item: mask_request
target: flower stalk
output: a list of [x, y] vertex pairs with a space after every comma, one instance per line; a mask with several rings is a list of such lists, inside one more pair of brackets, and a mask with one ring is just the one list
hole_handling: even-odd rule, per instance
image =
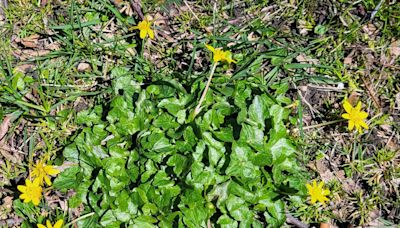
[[201, 106], [209, 89], [209, 87], [211, 83], [216, 67], [218, 63], [219, 62], [214, 62], [212, 66], [212, 68], [207, 82], [204, 90], [199, 101], [197, 106], [196, 107], [194, 111], [194, 116], [196, 116], [201, 110]]

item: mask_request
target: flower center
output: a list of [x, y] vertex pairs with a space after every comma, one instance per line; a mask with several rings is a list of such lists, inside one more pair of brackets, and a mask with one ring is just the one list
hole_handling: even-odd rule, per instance
[[147, 21], [143, 21], [139, 23], [138, 28], [141, 30], [149, 30], [150, 28], [150, 23], [147, 22]]
[[224, 51], [220, 50], [216, 49], [218, 50], [215, 50], [214, 56], [214, 60], [217, 62], [218, 61], [224, 60], [225, 59], [225, 55]]
[[361, 117], [360, 119], [359, 111], [353, 108], [349, 114], [351, 119], [351, 120], [358, 121], [362, 121]]
[[31, 199], [37, 197], [39, 194], [40, 196], [41, 190], [39, 187], [34, 186], [27, 186], [27, 190], [26, 193]]

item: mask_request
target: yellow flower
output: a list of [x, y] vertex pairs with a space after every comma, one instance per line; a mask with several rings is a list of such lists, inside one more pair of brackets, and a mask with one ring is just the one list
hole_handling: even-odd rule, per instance
[[143, 21], [139, 22], [137, 26], [134, 26], [131, 28], [140, 30], [140, 38], [144, 40], [147, 35], [148, 34], [151, 39], [154, 39], [154, 32], [151, 28], [151, 23], [146, 17]]
[[63, 223], [63, 220], [61, 219], [57, 221], [54, 225], [54, 227], [49, 220], [46, 220], [46, 226], [45, 226], [41, 224], [37, 224], [37, 227], [40, 228], [61, 228]]
[[342, 117], [349, 120], [348, 124], [348, 128], [351, 132], [355, 126], [359, 133], [362, 133], [362, 128], [369, 129], [367, 123], [366, 125], [365, 120], [368, 116], [368, 113], [361, 111], [361, 106], [363, 105], [359, 101], [356, 107], [352, 107], [352, 105], [346, 100], [345, 99], [343, 106], [344, 108], [347, 113], [343, 114]]
[[19, 198], [24, 200], [24, 203], [29, 203], [31, 200], [34, 205], [39, 205], [40, 200], [42, 196], [42, 188], [40, 185], [40, 180], [36, 178], [37, 179], [34, 179], [33, 183], [28, 179], [25, 180], [25, 186], [23, 185], [18, 185], [17, 188], [19, 191], [23, 193], [23, 194], [20, 195]]
[[209, 45], [205, 44], [206, 48], [210, 50], [213, 54], [213, 61], [216, 63], [220, 61], [225, 61], [229, 63], [236, 63], [236, 61], [232, 59], [232, 53], [229, 51], [224, 51], [220, 48], [215, 48]]
[[44, 163], [44, 161], [40, 160], [38, 160], [31, 173], [32, 176], [36, 178], [40, 181], [40, 185], [43, 185], [43, 181], [45, 181], [48, 186], [52, 186], [50, 185], [52, 184], [48, 175], [53, 175], [51, 176], [57, 175], [60, 171], [56, 169], [52, 166], [50, 166]]
[[314, 179], [312, 187], [310, 184], [305, 185], [307, 186], [308, 192], [311, 197], [311, 204], [313, 204], [317, 201], [321, 202], [323, 204], [327, 201], [329, 200], [326, 196], [330, 194], [330, 191], [327, 189], [323, 189], [323, 182], [320, 182], [317, 186], [317, 183]]

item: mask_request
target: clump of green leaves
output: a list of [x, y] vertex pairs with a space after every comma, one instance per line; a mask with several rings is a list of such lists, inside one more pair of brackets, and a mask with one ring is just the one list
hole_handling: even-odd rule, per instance
[[209, 107], [193, 120], [190, 116], [196, 102], [195, 94], [199, 91], [198, 86], [192, 86], [189, 92], [177, 81], [162, 81], [149, 85], [139, 85], [135, 76], [130, 76], [126, 68], [115, 68], [111, 74], [115, 77], [113, 81], [114, 97], [108, 106], [98, 106], [78, 114], [77, 123], [86, 126], [64, 151], [64, 157], [76, 165], [64, 171], [54, 182], [55, 187], [64, 191], [75, 189], [75, 195], [69, 199], [69, 207], [77, 207], [83, 203], [85, 207], [85, 212], [95, 212], [94, 216], [78, 221], [80, 227], [119, 227], [123, 225], [138, 227], [175, 227], [206, 227], [208, 222], [225, 227], [263, 227], [267, 225], [274, 227], [282, 225], [285, 220], [284, 198], [288, 195], [305, 195], [305, 181], [302, 172], [295, 159], [296, 150], [288, 137], [285, 123], [290, 112], [264, 90], [247, 81], [241, 81], [226, 86], [218, 96], [208, 95], [204, 104]]

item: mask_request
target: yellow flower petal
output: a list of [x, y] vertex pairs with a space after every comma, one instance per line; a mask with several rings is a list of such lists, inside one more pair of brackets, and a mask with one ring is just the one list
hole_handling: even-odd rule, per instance
[[366, 119], [368, 117], [368, 113], [363, 111], [362, 110], [359, 114], [359, 117], [362, 119]]
[[351, 112], [353, 108], [351, 104], [346, 100], [345, 99], [343, 106], [346, 112], [349, 113]]
[[317, 188], [317, 183], [315, 179], [313, 182], [313, 188]]
[[330, 194], [330, 190], [326, 189], [322, 191], [322, 194], [325, 195], [329, 195]]
[[63, 223], [63, 220], [61, 219], [59, 220], [55, 223], [53, 227], [56, 228], [61, 228]]
[[360, 125], [367, 130], [369, 129], [369, 126], [363, 121], [359, 123], [361, 124]]
[[355, 109], [358, 111], [360, 111], [362, 106], [361, 102], [359, 101], [356, 106]]
[[310, 191], [312, 188], [313, 187], [309, 184], [306, 184], [306, 188]]
[[35, 198], [37, 197], [31, 199], [33, 204], [36, 206], [38, 206], [40, 202], [40, 198]]
[[225, 53], [226, 57], [226, 61], [229, 63], [236, 63], [236, 61], [232, 59], [232, 53], [230, 51], [226, 51]]
[[31, 185], [32, 185], [32, 182], [28, 179], [26, 179], [25, 182], [26, 186]]
[[50, 221], [48, 220], [46, 220], [46, 224], [47, 228], [53, 228], [53, 227]]
[[141, 39], [145, 39], [146, 35], [147, 35], [147, 31], [145, 30], [140, 30], [140, 37]]
[[150, 29], [146, 32], [148, 32], [150, 38], [153, 39], [154, 39], [154, 31]]
[[323, 204], [325, 204], [325, 201], [329, 201], [329, 199], [327, 197], [323, 196], [320, 198], [320, 202]]
[[38, 178], [34, 179], [33, 183], [32, 184], [32, 185], [37, 187], [38, 186], [40, 185], [40, 181]]
[[350, 119], [350, 115], [347, 113], [343, 114], [342, 113], [342, 118], [346, 119]]
[[41, 224], [37, 224], [37, 228], [47, 228], [47, 227]]
[[27, 188], [25, 187], [27, 186], [19, 185], [18, 184], [17, 189], [22, 192], [26, 192]]
[[354, 121], [350, 120], [349, 119], [348, 128], [351, 132], [353, 130], [355, 125]]
[[18, 197], [23, 200], [26, 199], [27, 199], [27, 194], [22, 194]]
[[52, 166], [46, 166], [45, 165], [44, 170], [48, 175], [54, 175], [52, 176], [59, 174], [60, 172], [60, 171]]
[[49, 177], [48, 176], [44, 176], [44, 179], [47, 185], [50, 186], [52, 185], [52, 183]]
[[209, 45], [205, 44], [206, 48], [212, 52], [215, 53], [215, 48]]
[[312, 204], [316, 203], [317, 199], [315, 197], [311, 196], [311, 204]]

